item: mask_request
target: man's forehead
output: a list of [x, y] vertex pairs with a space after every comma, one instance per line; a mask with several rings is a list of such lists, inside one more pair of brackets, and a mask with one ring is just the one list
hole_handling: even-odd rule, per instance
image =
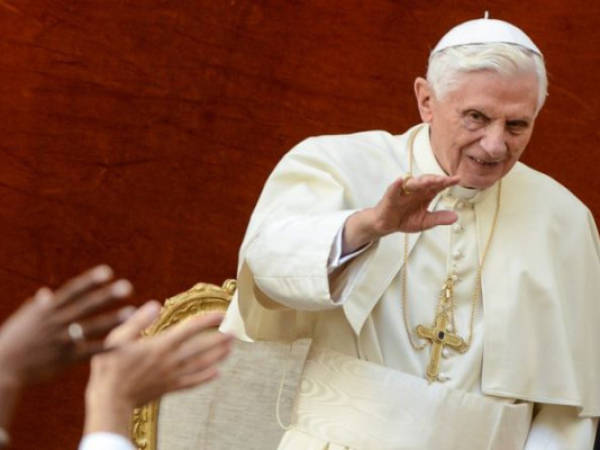
[[446, 103], [453, 108], [462, 112], [473, 109], [490, 116], [499, 115], [510, 116], [510, 120], [531, 120], [535, 115], [537, 104], [538, 81], [535, 73], [522, 73], [507, 75], [488, 70], [483, 71], [463, 72], [457, 75], [455, 86], [451, 89], [440, 99], [440, 103]]

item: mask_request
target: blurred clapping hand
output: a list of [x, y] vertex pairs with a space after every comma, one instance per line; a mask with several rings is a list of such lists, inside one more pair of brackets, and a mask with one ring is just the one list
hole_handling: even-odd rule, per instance
[[103, 350], [103, 338], [108, 332], [128, 318], [136, 309], [130, 306], [107, 312], [106, 308], [117, 300], [129, 296], [132, 291], [131, 283], [123, 279], [111, 282], [113, 270], [105, 264], [94, 268], [69, 281], [53, 292], [49, 288], [43, 287], [0, 326], [0, 380], [12, 383], [19, 386], [35, 382], [54, 374], [71, 363], [87, 359], [96, 353]]
[[70, 280], [54, 291], [46, 287], [41, 288], [0, 326], [0, 449], [9, 443], [8, 426], [21, 390], [27, 385], [51, 377], [75, 362], [87, 360], [92, 357], [91, 373], [86, 392], [85, 438], [79, 448], [133, 448], [127, 437], [129, 418], [133, 408], [156, 399], [165, 393], [198, 385], [218, 376], [216, 365], [229, 354], [232, 337], [216, 331], [224, 315], [216, 313], [190, 318], [158, 335], [142, 338], [142, 333], [160, 314], [160, 303], [151, 300], [138, 309], [128, 306], [106, 311], [119, 300], [129, 296], [133, 290], [131, 283], [123, 279], [113, 281], [113, 270], [105, 265], [100, 265]]
[[133, 409], [156, 399], [166, 393], [202, 384], [218, 376], [217, 364], [227, 356], [230, 351], [232, 337], [221, 333], [216, 328], [224, 318], [222, 313], [213, 313], [191, 317], [159, 334], [140, 338], [141, 332], [150, 325], [158, 315], [161, 306], [156, 302], [151, 301], [142, 306], [131, 318], [111, 332], [106, 340], [107, 346], [113, 350], [97, 355], [92, 359], [90, 377], [86, 391], [86, 412], [85, 431], [86, 437], [94, 433], [112, 433], [127, 437], [130, 417]]
[[136, 308], [129, 306], [107, 311], [118, 300], [128, 296], [132, 291], [132, 283], [123, 279], [112, 281], [114, 271], [106, 265], [100, 265], [70, 280], [54, 291], [46, 287], [40, 288], [32, 298], [27, 300], [5, 321], [0, 325], [0, 449], [9, 442], [7, 430], [17, 400], [23, 387], [54, 375], [70, 364], [86, 360], [93, 355], [104, 350], [103, 338], [106, 334], [133, 314]]

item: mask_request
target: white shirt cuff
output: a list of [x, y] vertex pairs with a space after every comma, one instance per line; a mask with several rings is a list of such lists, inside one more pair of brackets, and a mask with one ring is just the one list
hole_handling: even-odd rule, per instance
[[132, 445], [130, 441], [121, 435], [107, 432], [95, 432], [84, 436], [79, 445], [79, 450], [135, 450], [134, 446]]
[[372, 245], [372, 241], [355, 251], [345, 255], [342, 255], [342, 249], [343, 245], [342, 240], [345, 223], [344, 223], [335, 236], [328, 259], [327, 272], [329, 274], [344, 264], [362, 253]]

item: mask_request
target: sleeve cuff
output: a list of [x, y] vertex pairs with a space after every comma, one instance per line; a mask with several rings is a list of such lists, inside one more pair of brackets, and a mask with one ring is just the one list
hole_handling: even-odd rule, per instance
[[136, 450], [132, 444], [128, 439], [121, 435], [107, 432], [95, 432], [84, 436], [79, 446], [79, 450]]
[[372, 241], [362, 247], [346, 255], [342, 255], [342, 239], [345, 222], [335, 236], [328, 259], [327, 271], [329, 275], [338, 268], [362, 253], [368, 249], [372, 245]]

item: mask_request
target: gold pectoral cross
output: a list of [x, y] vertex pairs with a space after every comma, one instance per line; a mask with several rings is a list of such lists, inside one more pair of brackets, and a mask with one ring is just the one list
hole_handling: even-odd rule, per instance
[[461, 352], [465, 351], [467, 346], [463, 339], [459, 336], [448, 331], [448, 323], [449, 321], [448, 312], [453, 300], [453, 281], [452, 277], [448, 277], [443, 287], [436, 315], [434, 326], [428, 328], [422, 325], [417, 325], [416, 332], [419, 337], [431, 341], [431, 348], [430, 361], [426, 370], [426, 376], [429, 382], [439, 381], [439, 364], [443, 349], [445, 345]]

